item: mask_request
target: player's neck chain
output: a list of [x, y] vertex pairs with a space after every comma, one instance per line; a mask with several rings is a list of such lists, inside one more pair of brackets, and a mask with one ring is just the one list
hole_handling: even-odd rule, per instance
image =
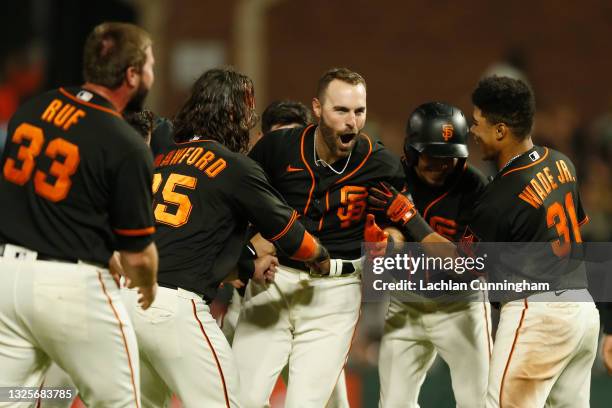
[[327, 167], [331, 170], [338, 175], [341, 175], [346, 169], [350, 160], [352, 153], [352, 149], [349, 153], [349, 156], [347, 157], [346, 162], [342, 170], [338, 171], [331, 165], [322, 159], [317, 158], [316, 145], [316, 140], [319, 130], [318, 126], [315, 130], [314, 136], [313, 149], [313, 154], [315, 165], [318, 166], [322, 165]]
[[511, 158], [498, 172], [498, 174], [500, 174], [507, 168], [511, 165], [513, 161], [515, 161], [518, 157], [522, 156], [525, 152], [521, 152], [523, 153], [520, 153]]

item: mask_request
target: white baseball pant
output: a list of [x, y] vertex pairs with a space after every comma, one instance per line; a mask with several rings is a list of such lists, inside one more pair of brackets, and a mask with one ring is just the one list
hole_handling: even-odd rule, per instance
[[233, 348], [236, 356], [241, 378], [243, 402], [247, 408], [269, 407], [269, 398], [278, 376], [285, 365], [289, 363], [289, 374], [286, 401], [286, 407], [325, 407], [328, 403], [345, 364], [360, 313], [361, 287], [359, 276], [355, 275], [334, 278], [312, 277], [307, 271], [281, 266], [277, 268], [274, 283], [266, 287], [249, 282], [234, 339]]
[[212, 315], [207, 304], [195, 293], [181, 289], [171, 289], [159, 287], [156, 299], [148, 310], [143, 310], [138, 306], [136, 290], [123, 289], [125, 302], [135, 327], [140, 352], [141, 370], [141, 383], [143, 407], [162, 407], [169, 402], [173, 392], [177, 395], [185, 408], [206, 407], [240, 407], [239, 396], [239, 378], [231, 348]]
[[[599, 327], [599, 314], [593, 302], [567, 302], [561, 297], [556, 301], [541, 301], [543, 295], [536, 295], [526, 299], [509, 302], [502, 306], [491, 362], [486, 407], [520, 408], [529, 407], [550, 407], [585, 408], [589, 407], [591, 369], [596, 356]], [[567, 296], [580, 291], [567, 291]]]
[[[231, 345], [232, 344], [240, 312], [243, 302], [243, 298], [239, 295], [237, 290], [234, 290], [231, 302], [226, 313], [223, 317], [221, 329]], [[349, 408], [349, 404], [346, 385], [345, 371], [343, 370], [333, 391], [326, 408]], [[286, 385], [288, 383], [288, 379], [289, 373], [288, 366], [285, 366], [281, 372], [281, 377]]]
[[484, 295], [480, 293], [468, 294], [462, 302], [438, 302], [415, 296], [415, 301], [405, 302], [392, 298], [389, 304], [379, 355], [379, 374], [381, 385], [379, 406], [386, 408], [410, 408], [419, 407], [418, 400], [419, 392], [427, 373], [438, 353], [449, 366], [453, 391], [456, 401], [457, 407], [466, 408], [483, 407], [486, 394], [489, 363], [492, 345], [491, 334], [490, 306]]
[[[55, 361], [73, 380], [84, 403], [89, 407], [140, 407], [138, 350], [132, 324], [122, 302], [119, 289], [107, 269], [83, 263], [75, 264], [50, 261], [28, 261], [0, 258], [0, 387], [40, 387], [51, 361]], [[0, 403], [0, 406], [30, 406], [31, 403], [22, 404]]]

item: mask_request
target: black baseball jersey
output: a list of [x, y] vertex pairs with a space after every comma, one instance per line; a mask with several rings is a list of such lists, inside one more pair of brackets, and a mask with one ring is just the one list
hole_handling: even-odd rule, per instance
[[[487, 183], [486, 179], [482, 173], [462, 159], [458, 164], [454, 172], [450, 175], [442, 186], [431, 186], [419, 178], [412, 166], [405, 168], [407, 191], [420, 214], [434, 231], [451, 241], [459, 241], [470, 221], [474, 204], [481, 196]], [[412, 274], [408, 274], [407, 280], [420, 281], [427, 283], [443, 280], [448, 280], [449, 276], [446, 272], [433, 272], [421, 269]], [[440, 296], [440, 292], [424, 291], [422, 295], [434, 297]]]
[[247, 239], [247, 229], [249, 222], [253, 223], [265, 238], [275, 243], [289, 256], [314, 250], [314, 241], [297, 219], [297, 213], [285, 203], [279, 193], [271, 187], [261, 167], [245, 155], [232, 152], [220, 143], [210, 140], [196, 140], [189, 142], [177, 144], [156, 159], [156, 167], [153, 182], [154, 199], [153, 203], [156, 226], [155, 238], [160, 258], [158, 280], [160, 284], [190, 290], [204, 295], [207, 301], [212, 300], [220, 283], [236, 266]]
[[571, 243], [581, 242], [580, 226], [589, 220], [583, 209], [579, 194], [574, 165], [566, 156], [552, 149], [535, 146], [512, 161], [500, 171], [486, 188], [481, 198], [475, 205], [473, 217], [465, 234], [479, 241], [492, 242], [524, 243], [533, 242], [549, 242], [551, 245], [542, 245], [549, 253], [542, 253], [542, 262], [533, 261], [536, 258], [512, 255], [517, 246], [507, 245], [508, 253], [504, 254], [494, 272], [493, 280], [506, 279], [510, 280], [523, 279], [535, 282], [550, 282], [553, 289], [587, 288], [584, 264], [571, 261], [570, 251], [574, 248]]
[[281, 130], [264, 135], [250, 152], [250, 156], [260, 164], [269, 176], [272, 184], [292, 207], [298, 211], [302, 224], [326, 246], [332, 258], [355, 259], [360, 257], [365, 220], [367, 189], [385, 180], [400, 190], [403, 185], [403, 171], [400, 160], [383, 146], [364, 134], [359, 135], [350, 157], [334, 162], [334, 169], [341, 170], [347, 164], [343, 172], [338, 174], [326, 166], [315, 164], [314, 143], [315, 125]]
[[60, 88], [30, 100], [17, 111], [9, 123], [6, 149], [3, 155], [0, 182], [0, 241], [24, 246], [52, 258], [87, 261], [107, 265], [113, 250], [141, 251], [151, 242], [154, 229], [151, 205], [152, 155], [140, 135], [126, 122], [109, 101], [94, 93], [80, 88]]
[[474, 204], [482, 194], [487, 183], [486, 179], [481, 172], [463, 160], [442, 186], [432, 186], [421, 180], [417, 175], [413, 167], [406, 168], [406, 179], [407, 189], [418, 211], [433, 230], [451, 241], [459, 241], [469, 222]]

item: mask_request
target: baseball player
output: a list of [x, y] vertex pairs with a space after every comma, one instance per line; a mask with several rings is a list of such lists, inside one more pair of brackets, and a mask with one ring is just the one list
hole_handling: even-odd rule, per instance
[[[286, 204], [268, 182], [261, 168], [243, 154], [248, 145], [249, 131], [255, 123], [253, 84], [248, 77], [228, 69], [214, 69], [206, 72], [194, 83], [191, 95], [175, 117], [174, 124], [176, 145], [165, 152], [157, 162], [153, 181], [154, 209], [160, 258], [158, 298], [148, 311], [137, 306], [135, 291], [124, 291], [128, 310], [134, 322], [140, 350], [143, 406], [154, 407], [166, 406], [172, 393], [176, 393], [186, 407], [240, 407], [239, 380], [232, 352], [227, 341], [210, 313], [208, 304], [212, 302], [220, 284], [236, 266], [244, 245], [249, 221], [256, 225], [265, 238], [275, 243], [285, 256], [303, 262], [310, 262], [318, 273], [325, 274], [329, 269], [328, 253], [297, 220], [298, 214]], [[276, 258], [266, 256], [246, 267], [259, 283], [271, 281]], [[258, 355], [258, 349], [251, 349], [252, 354]]]
[[[535, 108], [534, 96], [528, 86], [521, 81], [502, 77], [490, 77], [482, 80], [472, 94], [474, 109], [472, 131], [485, 159], [493, 161], [499, 170], [475, 207], [470, 229], [478, 240], [494, 242], [550, 242], [552, 250], [561, 263], [568, 256], [567, 249], [571, 242], [581, 242], [580, 226], [589, 220], [581, 205], [574, 165], [565, 155], [548, 148], [534, 145], [530, 136]], [[599, 327], [599, 315], [588, 293], [586, 276], [582, 262], [576, 269], [561, 277], [545, 275], [547, 271], [514, 271], [511, 264], [502, 266], [529, 279], [539, 278], [557, 282], [552, 293], [538, 294], [503, 304], [492, 356], [487, 397], [487, 407], [566, 406], [589, 406], [590, 379], [591, 369], [596, 353]], [[578, 297], [583, 298], [583, 302], [568, 302]]]
[[[574, 166], [567, 157], [551, 149], [534, 145], [530, 136], [535, 108], [534, 96], [528, 86], [519, 80], [495, 76], [482, 79], [471, 96], [474, 106], [472, 132], [486, 159], [494, 162], [499, 170], [476, 203], [466, 234], [470, 241], [497, 242], [535, 242], [550, 243], [549, 252], [558, 258], [553, 264], [548, 256], [545, 264], [537, 263], [538, 259], [521, 259], [517, 256], [504, 256], [495, 267], [497, 276], [513, 275], [529, 281], [546, 282], [552, 285], [551, 291], [539, 293], [503, 303], [491, 359], [486, 403], [488, 407], [589, 406], [590, 372], [596, 353], [599, 324], [599, 316], [588, 290], [583, 262], [573, 263], [574, 269], [558, 267], [566, 264], [574, 243], [581, 242], [580, 226], [588, 220], [581, 205]], [[404, 230], [412, 232], [418, 242], [443, 242], [443, 236], [428, 231], [421, 217], [406, 197], [393, 191], [384, 196], [371, 190], [391, 219]]]
[[138, 350], [132, 324], [123, 305], [117, 284], [109, 273], [108, 262], [114, 249], [120, 252], [124, 271], [132, 287], [138, 286], [139, 304], [148, 309], [156, 294], [157, 252], [152, 240], [154, 230], [150, 188], [153, 172], [151, 155], [141, 137], [123, 120], [121, 113], [128, 103], [141, 104], [153, 82], [153, 56], [149, 34], [134, 25], [123, 23], [104, 23], [95, 28], [86, 41], [84, 55], [84, 86], [53, 90], [33, 99], [22, 106], [11, 119], [7, 146], [2, 159], [2, 175], [0, 179], [0, 365], [0, 387], [40, 387], [50, 362], [55, 361], [73, 380], [87, 406], [140, 407]]
[[[312, 122], [310, 110], [301, 102], [286, 100], [273, 102], [263, 111], [261, 119], [261, 133], [256, 137], [258, 141], [264, 134], [281, 129], [288, 129], [306, 126]], [[243, 301], [244, 293], [246, 289], [245, 283], [238, 282], [234, 285], [240, 288], [233, 291], [231, 302], [223, 319], [221, 328], [230, 343], [232, 343], [238, 318]], [[344, 370], [340, 376], [328, 403], [327, 408], [349, 407]], [[262, 238], [260, 234], [256, 234], [251, 240], [258, 256], [262, 256], [266, 254], [277, 255], [274, 245]], [[285, 366], [281, 372], [281, 376], [286, 384], [288, 383], [288, 366]]]
[[126, 121], [142, 136], [146, 144], [150, 146], [153, 127], [155, 117], [154, 113], [148, 110], [143, 110], [141, 111], [125, 113], [125, 117]]
[[[311, 114], [307, 107], [300, 102], [286, 100], [273, 102], [262, 112], [261, 123], [261, 130], [256, 137], [256, 141], [260, 139], [264, 134], [281, 129], [287, 129], [306, 126], [312, 122]], [[231, 282], [235, 288], [227, 311], [223, 316], [221, 326], [223, 332], [231, 344], [233, 341], [234, 334], [244, 295], [248, 281], [244, 282], [239, 280]], [[256, 234], [251, 239], [251, 243], [256, 252], [257, 256], [271, 255], [276, 256], [276, 250], [273, 244], [266, 240], [260, 234]]]
[[250, 156], [262, 165], [273, 185], [298, 213], [307, 230], [317, 236], [330, 252], [332, 258], [330, 277], [313, 276], [306, 265], [280, 255], [274, 284], [266, 287], [251, 282], [247, 289], [233, 344], [239, 367], [245, 406], [261, 408], [269, 405], [269, 398], [278, 376], [285, 365], [289, 363], [289, 377], [286, 399], [287, 407], [325, 407], [344, 367], [359, 315], [361, 294], [360, 279], [361, 261], [361, 244], [364, 230], [367, 187], [384, 180], [401, 187], [403, 177], [400, 161], [382, 146], [361, 132], [366, 121], [366, 85], [362, 76], [345, 68], [334, 68], [325, 73], [319, 81], [317, 92], [312, 104], [318, 124], [268, 133], [252, 149]]
[[[392, 297], [388, 309], [379, 357], [380, 407], [418, 407], [418, 394], [427, 372], [438, 353], [449, 366], [457, 406], [469, 408], [484, 406], [491, 346], [489, 305], [481, 292], [467, 292], [453, 295], [453, 301], [423, 292], [422, 296], [415, 295], [408, 301]], [[478, 199], [487, 181], [481, 173], [466, 162], [468, 154], [466, 139], [469, 131], [467, 122], [461, 110], [448, 104], [434, 102], [420, 105], [408, 119], [403, 159], [406, 181], [416, 208], [433, 230], [452, 241], [458, 241], [468, 223], [472, 204]], [[432, 282], [441, 278], [420, 270], [411, 279]]]

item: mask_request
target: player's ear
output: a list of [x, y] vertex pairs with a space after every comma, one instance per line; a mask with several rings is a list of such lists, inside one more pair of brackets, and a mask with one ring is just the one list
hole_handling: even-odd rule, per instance
[[495, 136], [496, 140], [500, 140], [504, 138], [506, 135], [509, 129], [506, 124], [502, 123], [498, 123], [496, 126], [496, 132]]
[[134, 88], [138, 86], [138, 82], [137, 79], [140, 74], [140, 73], [135, 67], [131, 66], [126, 69], [126, 75], [125, 73], [126, 81], [129, 86]]
[[320, 100], [316, 97], [314, 97], [312, 101], [312, 108], [314, 113], [317, 118], [320, 118], [321, 116], [321, 104]]

